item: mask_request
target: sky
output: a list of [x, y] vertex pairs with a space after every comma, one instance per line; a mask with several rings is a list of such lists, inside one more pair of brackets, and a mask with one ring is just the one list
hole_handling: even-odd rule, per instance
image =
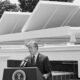
[[15, 3], [18, 4], [18, 0], [10, 0], [11, 3]]
[[18, 3], [18, 0], [10, 0], [11, 3]]
[[[80, 5], [80, 0], [74, 0], [73, 3]], [[18, 0], [10, 0], [11, 3], [15, 3], [18, 4]], [[2, 0], [0, 1], [4, 1], [6, 0]]]
[[74, 0], [73, 3], [80, 5], [80, 0]]
[[[12, 3], [14, 3], [18, 4], [18, 0], [8, 0]], [[1, 1], [6, 1], [4, 0], [0, 0]]]

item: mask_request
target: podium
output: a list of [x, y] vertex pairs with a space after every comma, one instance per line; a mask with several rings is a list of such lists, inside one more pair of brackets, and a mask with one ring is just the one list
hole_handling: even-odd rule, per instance
[[43, 77], [41, 73], [37, 67], [27, 67], [21, 68], [23, 67], [15, 67], [13, 68], [5, 68], [3, 74], [3, 80], [43, 80]]

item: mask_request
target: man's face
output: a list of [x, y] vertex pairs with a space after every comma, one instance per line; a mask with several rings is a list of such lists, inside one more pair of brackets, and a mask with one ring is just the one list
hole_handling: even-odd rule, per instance
[[37, 52], [38, 51], [36, 47], [32, 44], [33, 45], [29, 45], [28, 48], [31, 55], [35, 55]]

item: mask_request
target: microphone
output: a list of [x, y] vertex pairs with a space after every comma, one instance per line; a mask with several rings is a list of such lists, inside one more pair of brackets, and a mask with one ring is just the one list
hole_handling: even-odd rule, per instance
[[29, 59], [25, 59], [27, 60], [24, 60], [21, 62], [20, 67], [25, 67], [25, 66], [29, 61]]

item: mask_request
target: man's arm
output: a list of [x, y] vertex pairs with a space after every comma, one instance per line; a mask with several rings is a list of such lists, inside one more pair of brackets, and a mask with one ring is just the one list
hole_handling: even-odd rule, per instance
[[46, 57], [44, 63], [45, 68], [44, 66], [45, 70], [45, 72], [48, 73], [50, 73], [52, 69], [51, 70], [51, 65], [49, 60], [48, 57]]
[[46, 57], [44, 63], [44, 67], [45, 65], [44, 69], [46, 74], [42, 75], [47, 79], [48, 78], [51, 78], [52, 77], [51, 70], [52, 72], [52, 68], [49, 60], [48, 57]]

